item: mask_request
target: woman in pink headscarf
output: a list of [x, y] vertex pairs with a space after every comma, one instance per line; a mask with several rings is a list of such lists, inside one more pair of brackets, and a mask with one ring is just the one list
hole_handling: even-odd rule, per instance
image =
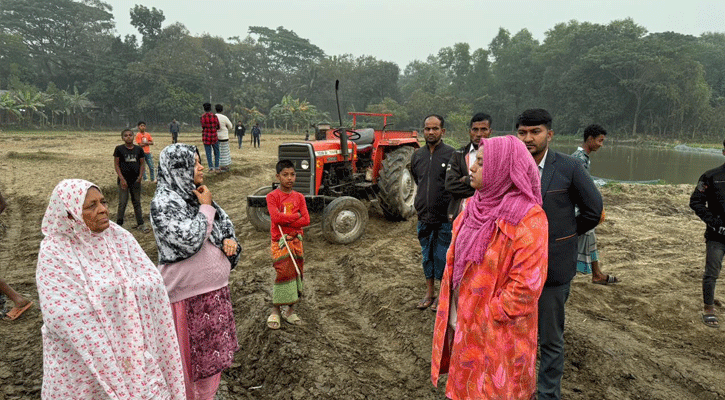
[[440, 374], [448, 373], [446, 396], [452, 399], [530, 399], [534, 397], [536, 386], [535, 366], [537, 343], [538, 300], [547, 274], [547, 259], [548, 221], [541, 206], [540, 179], [536, 165], [523, 143], [512, 135], [481, 140], [475, 164], [471, 168], [471, 186], [478, 189], [454, 223], [452, 241], [447, 254], [447, 263], [441, 286], [433, 343], [431, 379], [436, 386]]
[[184, 378], [170, 302], [161, 274], [130, 233], [110, 220], [105, 199], [98, 187], [85, 180], [68, 179], [60, 182], [53, 191], [42, 224], [42, 231], [45, 236], [40, 246], [36, 277], [44, 325], [41, 329], [43, 338], [43, 368], [42, 399], [110, 399], [185, 400]]

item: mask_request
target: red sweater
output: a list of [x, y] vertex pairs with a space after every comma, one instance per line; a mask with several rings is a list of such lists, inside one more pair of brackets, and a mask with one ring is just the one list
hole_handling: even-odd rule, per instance
[[281, 226], [284, 233], [293, 236], [303, 233], [303, 228], [310, 224], [310, 217], [307, 208], [304, 196], [298, 192], [292, 191], [289, 193], [284, 193], [278, 188], [266, 195], [267, 205], [271, 219], [271, 237], [273, 241], [279, 241], [281, 237], [278, 226]]

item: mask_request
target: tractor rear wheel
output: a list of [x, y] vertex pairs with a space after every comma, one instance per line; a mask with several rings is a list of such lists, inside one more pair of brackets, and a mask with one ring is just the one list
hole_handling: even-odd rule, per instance
[[[255, 207], [248, 205], [246, 210], [249, 221], [258, 231], [264, 231], [269, 232], [271, 229], [271, 220], [268, 209], [265, 207]], [[252, 195], [264, 196], [273, 191], [272, 186], [265, 186], [257, 189]]]
[[411, 157], [415, 149], [410, 146], [403, 146], [385, 155], [378, 179], [379, 195], [380, 204], [384, 214], [389, 220], [404, 220], [409, 218], [415, 214], [414, 202], [417, 188], [411, 173]]
[[322, 231], [323, 235], [329, 242], [339, 244], [346, 244], [351, 243], [357, 240], [364, 234], [368, 220], [368, 211], [365, 205], [359, 200], [355, 198], [347, 196], [343, 196], [335, 199], [324, 208], [322, 219]]

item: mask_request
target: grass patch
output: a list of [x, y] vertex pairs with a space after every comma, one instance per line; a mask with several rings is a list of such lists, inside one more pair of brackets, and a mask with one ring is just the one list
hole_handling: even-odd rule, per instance
[[11, 151], [6, 154], [7, 159], [28, 160], [35, 161], [58, 160], [66, 158], [57, 154], [45, 152], [40, 150], [35, 153], [19, 153], [15, 151]]

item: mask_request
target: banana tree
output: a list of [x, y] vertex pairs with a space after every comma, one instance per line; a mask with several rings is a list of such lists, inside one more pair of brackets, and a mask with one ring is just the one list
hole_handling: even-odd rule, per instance
[[32, 124], [33, 118], [36, 115], [40, 116], [41, 120], [40, 119], [41, 124], [45, 122], [46, 116], [42, 109], [44, 109], [45, 105], [49, 98], [45, 93], [29, 88], [14, 91], [14, 97], [17, 103], [18, 108], [22, 114], [21, 120], [25, 126], [29, 126]]
[[0, 95], [0, 124], [7, 122], [9, 122], [11, 117], [15, 117], [16, 119], [20, 120], [22, 116], [19, 105], [13, 95], [9, 92], [5, 92]]

